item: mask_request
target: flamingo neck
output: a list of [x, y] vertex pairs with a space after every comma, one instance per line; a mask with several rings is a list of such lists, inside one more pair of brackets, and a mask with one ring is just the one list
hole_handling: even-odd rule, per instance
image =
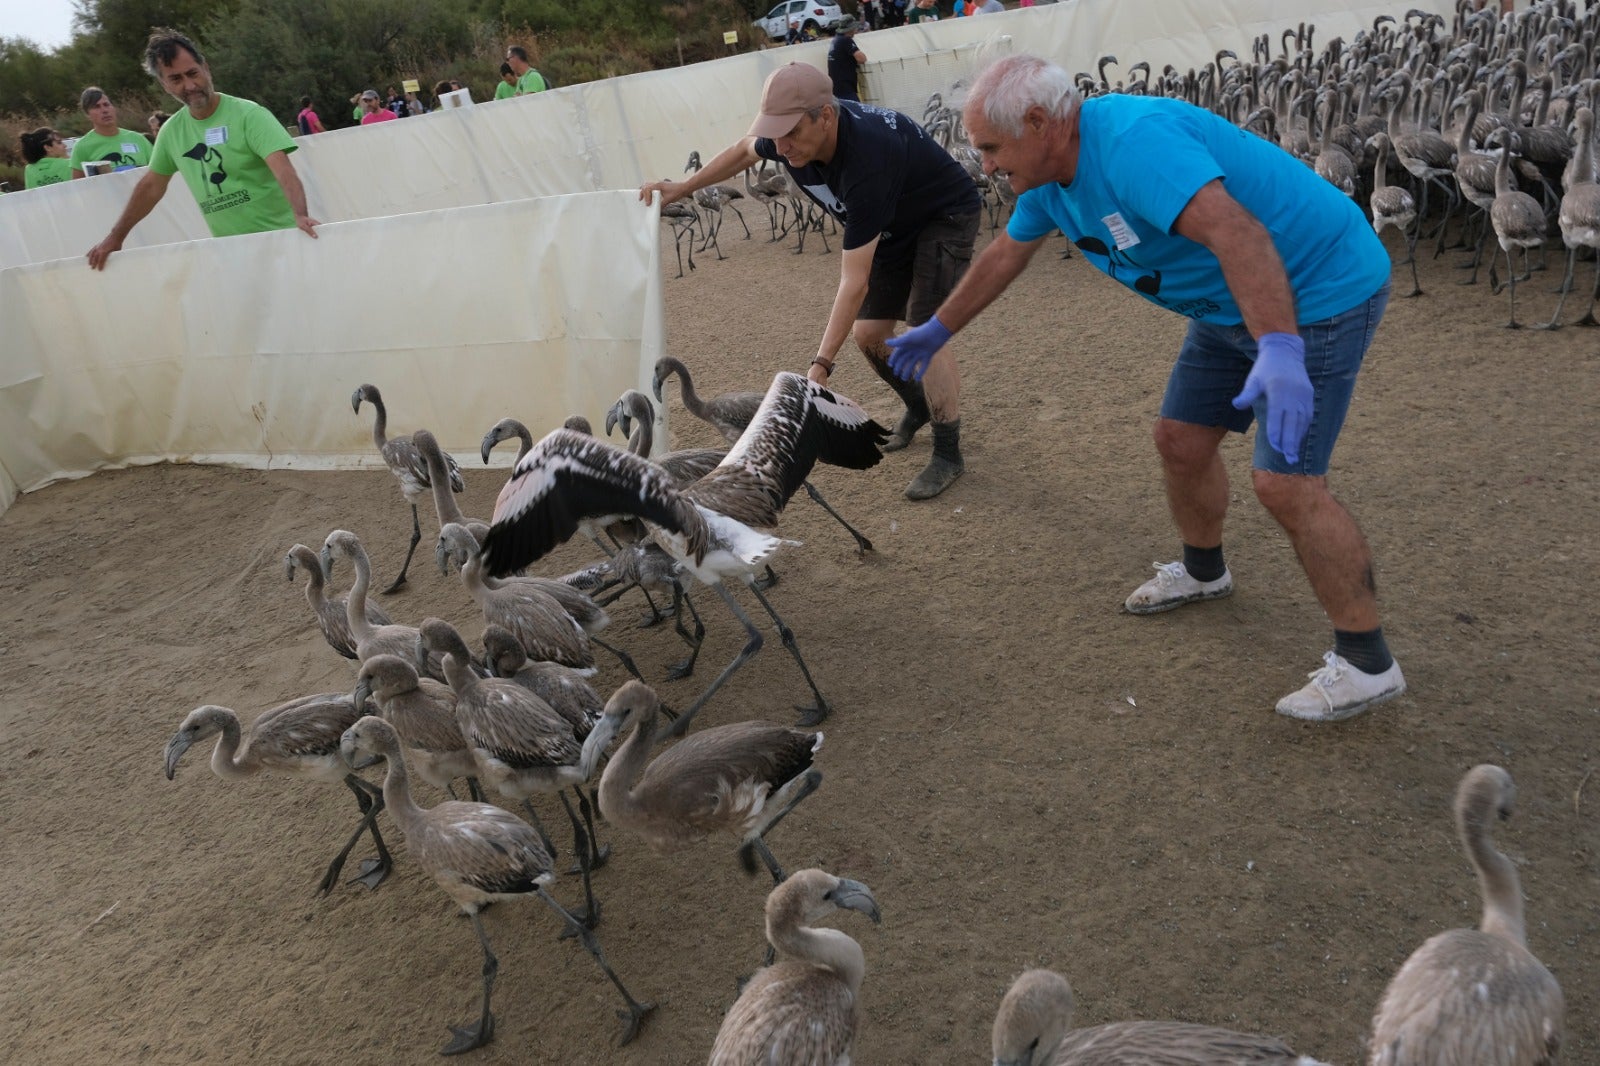
[[217, 777], [228, 780], [236, 780], [252, 776], [253, 768], [242, 767], [237, 760], [237, 754], [241, 739], [241, 729], [238, 720], [230, 715], [217, 715], [222, 730], [213, 751], [211, 761], [211, 769]]
[[860, 945], [845, 933], [834, 929], [799, 926], [786, 930], [774, 930], [769, 925], [768, 936], [774, 947], [788, 957], [822, 966], [834, 972], [846, 986], [853, 997], [858, 994], [865, 972], [865, 957]]
[[349, 551], [355, 570], [356, 576], [347, 598], [346, 605], [347, 622], [357, 645], [371, 635], [372, 629], [366, 618], [366, 599], [370, 581], [370, 562], [364, 550], [358, 546]]

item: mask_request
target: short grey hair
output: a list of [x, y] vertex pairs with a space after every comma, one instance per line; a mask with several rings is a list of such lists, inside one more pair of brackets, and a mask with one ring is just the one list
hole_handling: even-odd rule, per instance
[[108, 98], [108, 94], [98, 86], [90, 86], [83, 90], [80, 97], [80, 109], [85, 113], [91, 108], [98, 105], [101, 100]]
[[163, 27], [156, 27], [147, 40], [144, 62], [145, 70], [158, 82], [162, 80], [161, 67], [173, 65], [177, 62], [181, 51], [188, 51], [199, 65], [206, 65], [205, 57], [189, 37], [175, 30]]
[[1032, 107], [1042, 107], [1051, 118], [1063, 120], [1071, 118], [1082, 104], [1082, 97], [1066, 69], [1037, 56], [1018, 54], [1001, 58], [982, 71], [972, 86], [968, 106], [978, 106], [988, 124], [1007, 136], [1021, 136], [1024, 117]]

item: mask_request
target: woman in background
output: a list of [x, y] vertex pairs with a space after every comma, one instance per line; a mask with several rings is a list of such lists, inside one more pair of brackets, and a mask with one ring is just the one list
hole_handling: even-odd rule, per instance
[[62, 138], [54, 129], [43, 127], [21, 134], [20, 141], [25, 163], [25, 189], [31, 189], [70, 180], [71, 174], [67, 150]]

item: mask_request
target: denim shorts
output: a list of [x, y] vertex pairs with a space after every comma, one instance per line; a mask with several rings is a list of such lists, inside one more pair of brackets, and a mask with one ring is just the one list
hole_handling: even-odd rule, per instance
[[[1268, 472], [1320, 476], [1327, 472], [1335, 442], [1346, 418], [1358, 371], [1387, 306], [1391, 286], [1386, 282], [1372, 297], [1330, 318], [1297, 326], [1305, 345], [1306, 368], [1314, 389], [1313, 414], [1297, 463], [1291, 464], [1269, 444], [1265, 431], [1256, 434], [1252, 466]], [[1242, 390], [1257, 354], [1256, 342], [1244, 325], [1225, 326], [1193, 321], [1190, 326], [1167, 385], [1160, 413], [1163, 418], [1204, 426], [1220, 426], [1240, 434], [1267, 412], [1264, 395], [1249, 410], [1237, 411], [1231, 402]]]

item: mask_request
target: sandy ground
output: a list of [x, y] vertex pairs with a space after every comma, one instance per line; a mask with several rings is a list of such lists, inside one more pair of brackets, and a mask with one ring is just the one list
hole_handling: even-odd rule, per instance
[[[781, 528], [805, 545], [784, 555], [774, 596], [830, 701], [821, 790], [772, 835], [773, 851], [792, 869], [814, 864], [869, 883], [882, 904], [882, 926], [842, 916], [868, 958], [858, 1062], [986, 1062], [992, 1013], [1012, 977], [1031, 964], [1062, 970], [1077, 989], [1080, 1024], [1161, 1016], [1277, 1033], [1330, 1062], [1357, 1062], [1374, 1004], [1402, 959], [1432, 933], [1477, 921], [1476, 885], [1454, 838], [1449, 803], [1461, 773], [1482, 760], [1509, 767], [1521, 789], [1515, 818], [1497, 832], [1524, 879], [1530, 945], [1566, 987], [1569, 1062], [1600, 1058], [1600, 781], [1591, 781], [1600, 711], [1595, 652], [1597, 330], [1504, 331], [1505, 298], [1458, 286], [1446, 259], [1424, 265], [1425, 298], [1394, 301], [1363, 374], [1331, 480], [1373, 543], [1388, 633], [1412, 692], [1342, 727], [1309, 727], [1274, 716], [1271, 704], [1318, 664], [1332, 637], [1283, 536], [1249, 494], [1247, 440], [1226, 445], [1235, 503], [1226, 543], [1239, 588], [1234, 598], [1149, 619], [1118, 613], [1124, 595], [1176, 550], [1148, 431], [1183, 324], [1052, 250], [962, 338], [968, 475], [936, 502], [909, 504], [900, 492], [928, 457], [927, 439], [863, 475], [821, 469], [814, 480], [878, 545], [866, 559], [817, 507], [797, 497]], [[345, 791], [276, 779], [221, 782], [198, 749], [165, 781], [160, 753], [186, 711], [205, 702], [237, 707], [247, 719], [290, 696], [351, 687], [352, 666], [326, 648], [280, 562], [287, 547], [345, 525], [362, 535], [386, 584], [403, 549], [410, 517], [387, 473], [265, 473], [166, 466], [100, 475], [25, 496], [0, 521], [0, 669], [2, 673], [0, 1002], [10, 1062], [433, 1062], [449, 1025], [476, 1016], [480, 955], [468, 924], [402, 852], [387, 884], [313, 895], [323, 866], [355, 822]], [[764, 881], [745, 879], [723, 840], [662, 857], [607, 828], [616, 856], [598, 876], [604, 950], [637, 995], [661, 1004], [637, 1043], [616, 1052], [615, 993], [537, 904], [496, 907], [485, 919], [501, 960], [498, 1039], [477, 1062], [703, 1062], [739, 977], [759, 959]], [[837, 279], [838, 255], [763, 243], [759, 234], [678, 281], [667, 249], [669, 339], [709, 392], [762, 388], [776, 368], [805, 366]], [[774, 640], [701, 716], [706, 725], [760, 715], [786, 721], [806, 693], [793, 664]], [[408, 590], [385, 601], [401, 622], [440, 614], [477, 636], [475, 609], [458, 583], [431, 570], [426, 539]], [[640, 630], [635, 599], [619, 604], [612, 633], [658, 682], [681, 649], [667, 629]], [[702, 597], [712, 629], [697, 679], [659, 685], [680, 704], [737, 651], [742, 635], [714, 599]], [[891, 421], [891, 394], [848, 354], [834, 383]], [[500, 480], [471, 461], [465, 510], [487, 515]], [[1551, 275], [1535, 275], [1518, 305], [1531, 320], [1549, 315]], [[715, 442], [670, 399], [678, 445]], [[325, 403], [345, 405], [354, 382], [326, 382]], [[589, 561], [569, 544], [544, 573]], [[556, 891], [575, 906], [582, 894], [570, 877]]]

